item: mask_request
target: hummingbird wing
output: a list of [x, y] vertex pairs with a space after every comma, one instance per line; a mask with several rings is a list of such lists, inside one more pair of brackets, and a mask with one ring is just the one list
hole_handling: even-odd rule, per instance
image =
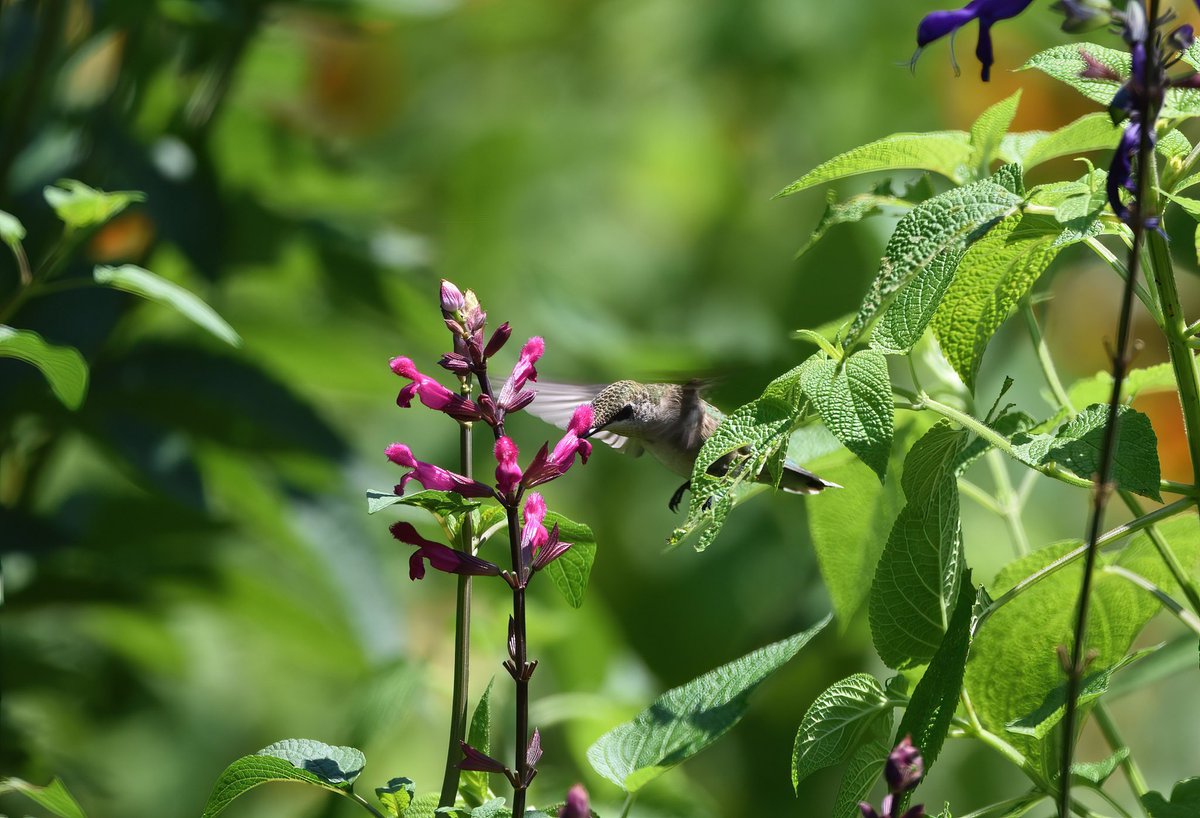
[[[566, 429], [574, 412], [580, 404], [591, 403], [606, 385], [576, 385], [545, 381], [537, 382], [529, 381], [525, 387], [535, 392], [536, 397], [525, 411], [561, 429]], [[634, 457], [640, 456], [643, 452], [643, 445], [624, 436], [601, 430], [592, 435], [590, 439], [599, 440], [617, 450]]]

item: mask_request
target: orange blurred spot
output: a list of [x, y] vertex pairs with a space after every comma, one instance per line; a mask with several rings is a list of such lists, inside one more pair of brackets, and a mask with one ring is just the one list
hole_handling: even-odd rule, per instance
[[137, 210], [121, 214], [102, 227], [92, 238], [87, 249], [89, 259], [98, 262], [136, 261], [145, 256], [155, 235], [155, 225], [145, 211]]
[[1157, 438], [1157, 447], [1163, 479], [1191, 483], [1192, 475], [1191, 464], [1179, 398], [1175, 392], [1158, 392], [1139, 396], [1133, 403], [1134, 408], [1146, 414], [1150, 419]]

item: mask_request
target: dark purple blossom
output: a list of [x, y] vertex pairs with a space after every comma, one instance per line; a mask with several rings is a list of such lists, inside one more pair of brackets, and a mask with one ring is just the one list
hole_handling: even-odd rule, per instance
[[574, 544], [560, 541], [559, 527], [557, 522], [550, 531], [546, 541], [537, 549], [533, 557], [532, 568], [534, 572], [541, 570], [568, 551]]
[[566, 433], [551, 452], [547, 445], [543, 445], [526, 471], [523, 480], [523, 485], [530, 488], [560, 477], [572, 466], [577, 453], [585, 465], [592, 449], [591, 444], [584, 436], [593, 423], [593, 413], [590, 404], [581, 404], [574, 412]]
[[503, 774], [508, 775], [508, 769], [503, 763], [475, 748], [463, 741], [460, 741], [460, 748], [464, 755], [463, 759], [458, 763], [458, 767], [463, 770]]
[[924, 774], [924, 764], [919, 750], [912, 744], [911, 737], [906, 735], [894, 748], [889, 755], [885, 765], [884, 774], [889, 791], [881, 803], [881, 811], [877, 812], [873, 806], [866, 802], [859, 802], [859, 808], [865, 818], [925, 818], [924, 805], [917, 805], [900, 814], [899, 809], [903, 802], [902, 795], [917, 786]]
[[386, 448], [386, 455], [393, 463], [413, 470], [403, 476], [395, 489], [396, 494], [402, 494], [407, 483], [412, 480], [419, 482], [425, 489], [454, 492], [465, 497], [480, 498], [495, 497], [495, 492], [491, 487], [472, 479], [445, 469], [437, 465], [416, 460], [409, 447], [401, 443], [394, 443]]
[[484, 357], [489, 358], [495, 355], [505, 344], [511, 336], [512, 332], [511, 326], [508, 322], [504, 322], [494, 331], [484, 350]]
[[590, 818], [591, 813], [588, 794], [583, 785], [577, 783], [571, 787], [567, 794], [565, 803], [558, 813], [558, 818]]
[[990, 30], [995, 22], [1017, 16], [1031, 4], [1032, 0], [972, 0], [964, 8], [956, 10], [938, 11], [927, 14], [919, 23], [917, 33], [918, 50], [913, 57], [913, 64], [927, 45], [943, 37], [954, 34], [959, 28], [976, 19], [979, 26], [976, 55], [982, 67], [981, 74], [983, 81], [990, 80], [990, 69], [994, 59]]
[[396, 522], [389, 528], [394, 538], [404, 543], [417, 546], [418, 550], [410, 557], [410, 580], [421, 580], [425, 575], [425, 561], [438, 570], [448, 573], [481, 576], [497, 576], [501, 573], [498, 566], [467, 553], [459, 551], [443, 544], [428, 540], [420, 536], [412, 525], [406, 522]]

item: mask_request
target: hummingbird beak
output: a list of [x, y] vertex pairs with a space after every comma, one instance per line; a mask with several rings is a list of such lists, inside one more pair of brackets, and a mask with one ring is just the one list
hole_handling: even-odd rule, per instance
[[602, 427], [597, 426], [593, 426], [585, 430], [583, 434], [579, 436], [581, 440], [589, 438], [601, 430]]

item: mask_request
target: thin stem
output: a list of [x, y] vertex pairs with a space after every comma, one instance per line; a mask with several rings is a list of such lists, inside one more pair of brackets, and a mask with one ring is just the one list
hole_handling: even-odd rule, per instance
[[[1107, 707], [1102, 701], [1098, 700], [1095, 704], [1092, 711], [1098, 726], [1102, 733], [1112, 752], [1116, 752], [1123, 747], [1128, 747]], [[1120, 765], [1131, 789], [1137, 797], [1140, 805], [1143, 796], [1149, 791], [1147, 783], [1132, 754], [1128, 753]], [[1143, 806], [1143, 813], [1147, 812]]]
[[1076, 414], [1076, 410], [1060, 379], [1029, 299], [1024, 299], [1021, 304], [1021, 311], [1025, 318], [1026, 324], [1044, 377], [1058, 406], [1065, 408], [1072, 417]]
[[[1060, 818], [1066, 818], [1071, 805], [1070, 774], [1075, 747], [1078, 698], [1085, 669], [1084, 654], [1091, 589], [1106, 505], [1113, 488], [1112, 477], [1118, 441], [1118, 416], [1124, 382], [1131, 361], [1131, 336], [1133, 304], [1143, 241], [1146, 233], [1147, 205], [1152, 206], [1149, 167], [1154, 160], [1152, 136], [1160, 106], [1148, 89], [1138, 94], [1140, 133], [1137, 155], [1135, 196], [1131, 216], [1132, 239], [1118, 325], [1116, 346], [1112, 358], [1112, 386], [1086, 538], [1082, 581], [1078, 597], [1067, 675], [1064, 713], [1062, 723], [1058, 810]], [[1143, 89], [1154, 88], [1159, 70], [1156, 26], [1159, 18], [1159, 0], [1149, 0], [1150, 33], [1145, 36]], [[1200, 484], [1200, 472], [1196, 472], [1196, 482]]]
[[386, 816], [377, 809], [364, 798], [353, 791], [348, 791], [347, 796], [357, 803], [370, 813], [377, 818], [386, 818]]
[[[1013, 600], [1022, 592], [1076, 560], [1086, 552], [1088, 546], [1082, 545], [1022, 580], [992, 602], [976, 621], [975, 632], [979, 630], [983, 623], [1000, 608]], [[1122, 538], [1190, 509], [1196, 504], [1193, 499], [1182, 499], [1159, 508], [1136, 519], [1113, 528], [1100, 537], [1097, 542], [1098, 547], [1104, 547]]]
[[[1092, 250], [1125, 280], [1129, 281], [1129, 270], [1125, 263], [1119, 260], [1104, 244], [1094, 237], [1089, 237], [1083, 241]], [[1134, 286], [1137, 295], [1147, 309], [1155, 318], [1157, 323], [1161, 326], [1163, 319], [1162, 310], [1146, 288], [1135, 281]]]
[[958, 480], [958, 487], [963, 494], [987, 510], [999, 516], [1003, 516], [1005, 512], [998, 501], [982, 488], [961, 476]]
[[1017, 815], [1022, 814], [1040, 801], [1048, 797], [1046, 793], [1039, 791], [1035, 791], [1004, 801], [995, 803], [962, 816], [962, 818], [986, 818], [993, 815]]
[[[1150, 526], [1147, 532], [1160, 557], [1181, 588], [1193, 611], [1200, 613], [1200, 596], [1192, 579], [1167, 541], [1154, 527]], [[1140, 504], [1129, 491], [1120, 491], [1120, 497], [1134, 515], [1141, 515], [1143, 510]]]
[[996, 486], [996, 498], [1009, 531], [1015, 553], [1019, 557], [1029, 553], [1029, 541], [1022, 521], [1017, 495], [1014, 490], [1002, 455], [994, 448], [987, 451], [986, 458]]
[[1110, 795], [1100, 786], [1092, 786], [1089, 789], [1101, 797], [1124, 818], [1132, 818], [1131, 814], [1126, 810]]
[[627, 818], [636, 796], [636, 792], [629, 792], [624, 800], [619, 818]]
[[1165, 608], [1173, 614], [1185, 625], [1200, 636], [1200, 617], [1185, 608], [1167, 593], [1149, 580], [1121, 566], [1111, 565], [1103, 567], [1105, 572], [1115, 574], [1124, 578], [1155, 596]]

